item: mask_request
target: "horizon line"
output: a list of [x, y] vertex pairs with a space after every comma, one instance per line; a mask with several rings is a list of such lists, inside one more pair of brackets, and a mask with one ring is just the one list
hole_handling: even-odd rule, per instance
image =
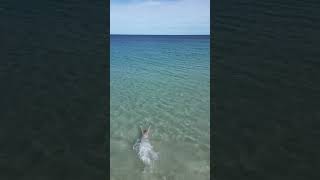
[[210, 34], [108, 34], [111, 35], [147, 35], [158, 36], [156, 35], [163, 36], [210, 36]]

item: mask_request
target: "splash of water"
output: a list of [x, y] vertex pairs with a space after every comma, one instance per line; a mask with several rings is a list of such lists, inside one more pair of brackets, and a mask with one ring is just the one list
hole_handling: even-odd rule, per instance
[[140, 138], [142, 139], [137, 139], [136, 143], [133, 146], [133, 150], [135, 150], [137, 152], [139, 159], [143, 162], [146, 167], [148, 167], [152, 168], [153, 166], [154, 161], [159, 159], [159, 157], [158, 153], [154, 151], [153, 147], [150, 142], [148, 138]]

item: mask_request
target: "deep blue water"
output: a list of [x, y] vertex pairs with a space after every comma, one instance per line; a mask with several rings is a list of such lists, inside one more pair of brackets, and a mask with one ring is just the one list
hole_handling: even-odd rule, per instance
[[320, 116], [319, 112], [320, 102], [320, 90], [319, 79], [320, 75], [319, 46], [320, 38], [319, 34], [320, 24], [319, 1], [309, 0], [290, 0], [278, 1], [274, 0], [262, 1], [251, 0], [237, 1], [216, 1], [213, 5], [213, 26], [214, 86], [213, 102], [215, 103], [215, 113], [213, 113], [213, 149], [216, 166], [215, 170], [217, 179], [221, 180], [238, 179], [256, 180], [269, 179], [320, 179], [318, 170], [320, 160], [319, 153], [319, 142]]
[[108, 93], [107, 82], [107, 63], [108, 42], [105, 35], [108, 30], [106, 25], [107, 21], [107, 3], [100, 1], [81, 2], [69, 1], [0, 1], [0, 79], [1, 85], [0, 92], [1, 96], [0, 107], [0, 179], [4, 180], [15, 179], [46, 180], [69, 179], [104, 179], [108, 174], [108, 158], [105, 137], [107, 127], [107, 97]]

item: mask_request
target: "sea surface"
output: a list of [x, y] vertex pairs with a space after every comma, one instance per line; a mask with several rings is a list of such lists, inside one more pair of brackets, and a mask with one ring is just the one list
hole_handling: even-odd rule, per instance
[[272, 0], [245, 0], [239, 1], [232, 0], [228, 1], [215, 1], [212, 6], [213, 20], [213, 37], [214, 87], [214, 96], [211, 96], [215, 106], [215, 110], [213, 114], [213, 122], [212, 137], [215, 168], [216, 179], [223, 180], [237, 179], [256, 180], [280, 180], [320, 179], [318, 170], [320, 159], [319, 155], [320, 103], [320, 75], [319, 46], [320, 38], [319, 34], [320, 24], [320, 1], [312, 0], [286, 0], [282, 1]]
[[[155, 36], [111, 35], [110, 46], [110, 130], [110, 166], [111, 180], [138, 180], [147, 179], [151, 180], [160, 179], [208, 180], [210, 175], [210, 100], [210, 36]], [[140, 127], [146, 128], [151, 125], [151, 143], [159, 154], [159, 158], [151, 172], [144, 172], [144, 166], [132, 148], [135, 142], [140, 135]]]
[[34, 180], [39, 179], [56, 180], [61, 179], [75, 180], [104, 179], [108, 174], [108, 160], [105, 136], [109, 117], [106, 113], [108, 92], [106, 71], [108, 42], [105, 35], [108, 30], [106, 24], [107, 2], [99, 1], [82, 2], [68, 1], [11, 1], [0, 1], [0, 80], [1, 84], [0, 93], [1, 97], [0, 106], [0, 180], [15, 179], [27, 179]]

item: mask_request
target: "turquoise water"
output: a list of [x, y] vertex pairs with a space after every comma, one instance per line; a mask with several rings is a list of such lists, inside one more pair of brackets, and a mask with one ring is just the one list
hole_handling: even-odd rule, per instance
[[[210, 48], [210, 36], [135, 36], [111, 35], [111, 61], [110, 65], [111, 85], [110, 93], [111, 103], [110, 111], [111, 115], [110, 148], [111, 180], [127, 180], [158, 179], [167, 180], [172, 179], [176, 180], [181, 179], [188, 180], [201, 179], [209, 179], [210, 169], [209, 165], [210, 161], [210, 104]], [[144, 166], [139, 160], [132, 147], [135, 142], [140, 135], [140, 126], [147, 128], [151, 124], [151, 135], [150, 140], [155, 149], [159, 154], [159, 158], [151, 172], [143, 172]]]

